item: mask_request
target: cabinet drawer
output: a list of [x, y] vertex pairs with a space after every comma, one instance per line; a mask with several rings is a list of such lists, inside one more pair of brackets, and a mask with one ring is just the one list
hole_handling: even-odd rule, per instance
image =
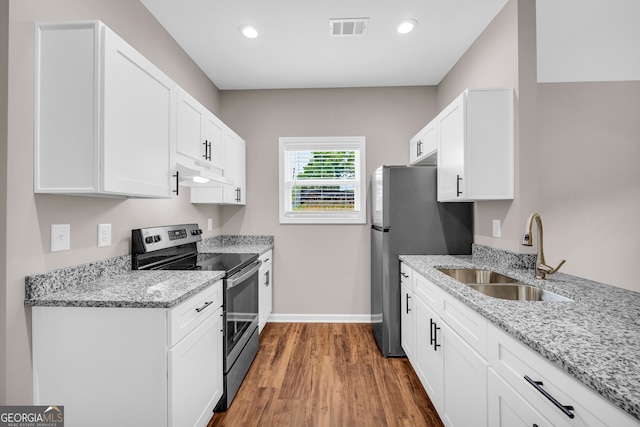
[[486, 359], [487, 357], [487, 333], [488, 321], [481, 315], [465, 305], [450, 295], [444, 293], [444, 300], [442, 304], [441, 315], [442, 319], [471, 346]]
[[221, 279], [214, 284], [183, 302], [169, 311], [169, 338], [168, 336], [169, 347], [172, 347], [204, 321], [208, 316], [216, 311], [223, 304], [222, 281]]
[[259, 260], [263, 261], [261, 267], [267, 267], [272, 264], [272, 259], [273, 257], [272, 250], [270, 250], [259, 256]]
[[[640, 423], [605, 399], [541, 356], [494, 325], [490, 325], [488, 332], [489, 350], [489, 362], [498, 374], [527, 402], [555, 426], [638, 426]], [[538, 383], [540, 387], [558, 401], [561, 405], [574, 407], [570, 411], [574, 418], [568, 416], [525, 379], [525, 376]]]
[[401, 262], [400, 267], [400, 283], [408, 287], [409, 290], [413, 292], [414, 288], [414, 282], [413, 277], [414, 273], [412, 269], [404, 263]]
[[442, 300], [444, 296], [444, 291], [419, 274], [415, 274], [414, 278], [416, 295], [420, 298], [433, 310], [439, 315], [441, 311]]

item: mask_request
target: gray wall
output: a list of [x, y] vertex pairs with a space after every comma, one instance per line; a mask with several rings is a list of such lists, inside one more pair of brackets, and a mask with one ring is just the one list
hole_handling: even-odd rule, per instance
[[222, 91], [221, 96], [223, 120], [247, 140], [247, 206], [243, 208], [226, 207], [222, 212], [222, 229], [224, 234], [269, 234], [275, 236], [274, 265], [274, 314], [318, 314], [351, 315], [367, 320], [370, 312], [370, 225], [279, 225], [278, 217], [278, 137], [286, 136], [366, 136], [367, 176], [380, 164], [408, 164], [408, 140], [436, 115], [435, 87], [406, 87], [401, 88], [313, 89], [307, 90]]
[[545, 256], [550, 264], [567, 259], [562, 271], [640, 292], [636, 269], [640, 255], [638, 220], [640, 216], [640, 113], [640, 81], [627, 82], [575, 83], [552, 83], [539, 85], [538, 99], [537, 172], [535, 179], [542, 194], [538, 208], [544, 222]]
[[[10, 0], [9, 5], [9, 82], [8, 99], [8, 132], [1, 133], [8, 136], [9, 161], [3, 161], [3, 150], [0, 148], [0, 171], [8, 167], [6, 196], [7, 210], [7, 233], [1, 242], [10, 242], [6, 255], [6, 276], [2, 280], [6, 299], [2, 299], [5, 326], [2, 330], [3, 353], [1, 357], [3, 376], [2, 393], [7, 395], [0, 403], [17, 404], [30, 404], [32, 400], [29, 312], [23, 306], [25, 276], [55, 269], [128, 254], [130, 250], [130, 230], [134, 228], [186, 221], [195, 222], [206, 228], [207, 217], [213, 219], [215, 230], [206, 233], [205, 238], [219, 234], [219, 208], [205, 205], [191, 205], [188, 190], [182, 191], [178, 200], [118, 200], [33, 194], [34, 42], [34, 21], [100, 19], [211, 110], [219, 113], [219, 91], [138, 1], [122, 0]], [[50, 228], [51, 223], [67, 223], [71, 225], [71, 251], [53, 253], [49, 252]], [[112, 246], [104, 248], [97, 248], [97, 223], [112, 223]], [[0, 225], [0, 238], [4, 230]], [[6, 190], [2, 187], [0, 197]]]
[[[7, 201], [6, 197], [7, 191], [7, 142], [8, 110], [8, 56], [9, 2], [0, 2], [0, 384], [6, 384], [6, 370], [2, 369], [5, 365], [7, 344], [6, 339], [6, 282], [6, 249], [7, 245], [6, 236], [7, 225], [6, 216]], [[6, 391], [4, 387], [0, 387], [0, 404], [6, 400]]]

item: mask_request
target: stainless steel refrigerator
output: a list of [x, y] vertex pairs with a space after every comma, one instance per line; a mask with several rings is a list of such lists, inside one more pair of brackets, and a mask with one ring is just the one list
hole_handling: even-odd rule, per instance
[[380, 166], [371, 176], [371, 211], [372, 219], [371, 242], [371, 309], [373, 333], [380, 349], [384, 356], [405, 356], [401, 344], [400, 312], [401, 308], [400, 273], [399, 255], [458, 254], [470, 254], [473, 235], [472, 230], [472, 203], [437, 203], [436, 166]]

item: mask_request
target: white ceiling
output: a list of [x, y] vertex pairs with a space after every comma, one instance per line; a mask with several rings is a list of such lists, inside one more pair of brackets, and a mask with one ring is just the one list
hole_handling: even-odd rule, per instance
[[[215, 84], [220, 90], [245, 89], [356, 87], [437, 85], [505, 4], [506, 0], [140, 0], [150, 11]], [[366, 34], [360, 37], [329, 37], [329, 22], [330, 18], [370, 18]], [[395, 29], [397, 22], [411, 17], [419, 22], [418, 30], [406, 35], [399, 35]], [[260, 34], [257, 39], [245, 39], [237, 29], [243, 24], [255, 24]]]

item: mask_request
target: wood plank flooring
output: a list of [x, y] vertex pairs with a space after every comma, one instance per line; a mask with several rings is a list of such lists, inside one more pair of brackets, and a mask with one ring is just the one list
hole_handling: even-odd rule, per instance
[[428, 426], [439, 427], [443, 425], [412, 368], [406, 358], [384, 358], [377, 348], [369, 324], [268, 323], [260, 336], [260, 349], [230, 408], [226, 412], [214, 414], [207, 427], [248, 427], [252, 426], [313, 427], [331, 427]]

